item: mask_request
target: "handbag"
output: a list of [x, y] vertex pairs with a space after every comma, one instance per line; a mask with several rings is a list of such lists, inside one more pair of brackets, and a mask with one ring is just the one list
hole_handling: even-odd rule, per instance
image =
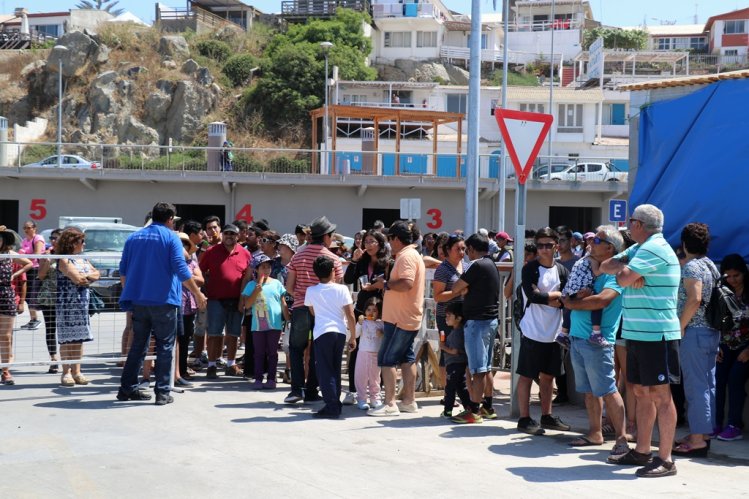
[[89, 288], [89, 315], [93, 315], [100, 312], [104, 311], [105, 307], [104, 301], [99, 294], [93, 288]]
[[37, 296], [37, 304], [46, 308], [55, 308], [56, 304], [57, 288], [57, 281], [54, 269], [50, 269], [45, 279], [42, 281], [39, 292]]

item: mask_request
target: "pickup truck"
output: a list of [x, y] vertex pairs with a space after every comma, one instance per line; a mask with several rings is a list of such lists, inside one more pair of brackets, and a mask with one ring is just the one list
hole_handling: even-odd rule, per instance
[[615, 181], [628, 182], [628, 173], [615, 170], [611, 163], [597, 162], [586, 162], [584, 163], [577, 163], [558, 173], [553, 173], [541, 176], [541, 180], [562, 181]]

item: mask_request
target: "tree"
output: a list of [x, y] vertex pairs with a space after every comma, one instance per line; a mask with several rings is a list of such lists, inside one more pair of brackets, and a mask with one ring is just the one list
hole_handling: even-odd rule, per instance
[[119, 0], [111, 1], [113, 0], [82, 0], [75, 6], [80, 9], [103, 10], [115, 16], [118, 16], [126, 11], [123, 9], [113, 9], [119, 2]]
[[597, 38], [602, 37], [604, 41], [604, 48], [619, 49], [642, 50], [646, 47], [648, 37], [647, 32], [640, 30], [624, 30], [617, 28], [596, 27], [592, 29], [584, 31], [583, 49], [588, 50], [590, 46]]
[[339, 78], [346, 80], [374, 80], [377, 71], [365, 65], [365, 61], [371, 50], [371, 40], [363, 35], [363, 22], [370, 22], [369, 15], [346, 9], [338, 9], [335, 17], [330, 20], [313, 20], [303, 25], [291, 25], [287, 32], [276, 36], [267, 47], [260, 65], [262, 77], [257, 79], [257, 84], [246, 91], [240, 105], [240, 113], [246, 117], [254, 111], [261, 111], [267, 130], [277, 133], [290, 125], [310, 122], [309, 111], [323, 105], [325, 92], [324, 55], [319, 43], [327, 40], [334, 44], [328, 55], [330, 69], [335, 64], [339, 69]]

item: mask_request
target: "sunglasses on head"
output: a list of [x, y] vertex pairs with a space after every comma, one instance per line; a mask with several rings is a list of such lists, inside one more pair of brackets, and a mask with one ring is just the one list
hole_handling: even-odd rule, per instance
[[553, 248], [555, 245], [555, 243], [536, 243], [537, 250], [538, 249], [553, 249]]

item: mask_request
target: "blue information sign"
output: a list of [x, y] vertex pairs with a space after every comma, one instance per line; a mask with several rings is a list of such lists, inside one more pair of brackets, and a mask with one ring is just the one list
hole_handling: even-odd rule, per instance
[[611, 199], [609, 205], [609, 222], [627, 222], [627, 200]]

